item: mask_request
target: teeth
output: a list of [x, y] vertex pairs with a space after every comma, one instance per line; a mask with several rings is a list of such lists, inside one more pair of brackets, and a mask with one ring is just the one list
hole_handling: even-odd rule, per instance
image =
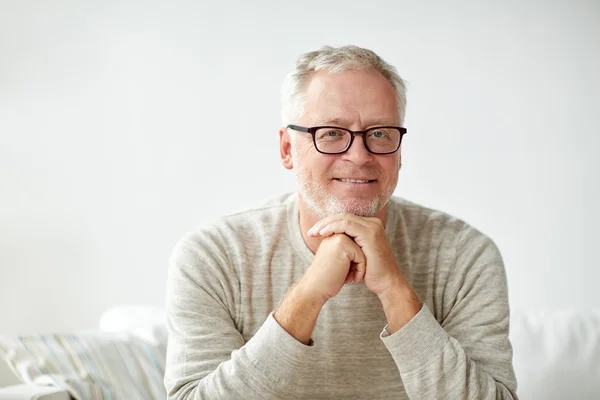
[[343, 182], [358, 183], [368, 183], [369, 181], [370, 180], [366, 180], [348, 179], [338, 179]]

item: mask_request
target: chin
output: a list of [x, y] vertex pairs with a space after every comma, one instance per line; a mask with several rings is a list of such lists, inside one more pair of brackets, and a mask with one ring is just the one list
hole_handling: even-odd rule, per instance
[[323, 208], [326, 215], [334, 215], [344, 213], [348, 213], [364, 217], [373, 217], [379, 212], [382, 206], [382, 200], [379, 196], [371, 199], [341, 199], [331, 196], [325, 203]]
[[359, 196], [349, 196], [330, 189], [325, 186], [302, 179], [299, 175], [297, 180], [299, 193], [302, 200], [314, 214], [321, 218], [346, 213], [357, 215], [363, 217], [374, 217], [386, 204], [393, 190], [379, 191], [369, 194], [365, 193], [357, 194]]

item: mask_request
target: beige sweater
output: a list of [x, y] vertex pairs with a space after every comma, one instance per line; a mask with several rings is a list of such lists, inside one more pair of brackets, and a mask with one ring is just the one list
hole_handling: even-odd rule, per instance
[[306, 346], [297, 341], [278, 325], [271, 314], [290, 286], [301, 278], [314, 256], [305, 244], [299, 228], [297, 194], [287, 194], [271, 201], [266, 206], [228, 216], [185, 235], [176, 246], [170, 261], [167, 296], [167, 323], [169, 334], [165, 383], [169, 399], [343, 399], [516, 399], [516, 381], [512, 365], [512, 349], [508, 338], [509, 316], [505, 270], [498, 249], [490, 239], [461, 220], [395, 197], [388, 203], [386, 229], [399, 266], [425, 305], [408, 324], [392, 335], [381, 333], [386, 321], [380, 300], [361, 283], [346, 285], [337, 296], [327, 302], [320, 314], [312, 337], [314, 345]]

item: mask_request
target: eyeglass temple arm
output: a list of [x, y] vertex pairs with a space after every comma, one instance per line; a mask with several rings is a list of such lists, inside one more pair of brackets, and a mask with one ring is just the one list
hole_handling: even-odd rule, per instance
[[310, 128], [300, 127], [302, 126], [294, 125], [291, 124], [286, 127], [297, 131], [306, 132], [310, 133]]

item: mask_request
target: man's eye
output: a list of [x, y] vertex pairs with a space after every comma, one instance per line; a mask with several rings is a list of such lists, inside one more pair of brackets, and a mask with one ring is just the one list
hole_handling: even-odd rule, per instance
[[323, 140], [330, 139], [328, 140], [334, 139], [338, 139], [344, 136], [345, 136], [345, 132], [343, 130], [335, 129], [326, 129], [318, 131], [317, 135], [317, 139]]
[[378, 130], [370, 132], [369, 136], [376, 139], [385, 139], [390, 137], [390, 134], [385, 130]]

